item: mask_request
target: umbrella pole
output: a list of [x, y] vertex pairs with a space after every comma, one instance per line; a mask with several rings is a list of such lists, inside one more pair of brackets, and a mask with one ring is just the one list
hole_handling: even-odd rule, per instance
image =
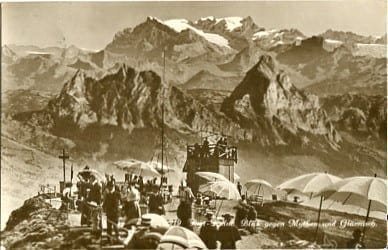
[[317, 225], [315, 234], [315, 238], [317, 241], [318, 236], [318, 232], [320, 220], [321, 210], [323, 198], [323, 195], [321, 195], [319, 208], [317, 221]]
[[368, 208], [365, 221], [363, 231], [362, 240], [364, 239], [366, 228], [366, 224], [368, 220], [370, 211], [371, 203], [372, 200], [369, 200]]
[[223, 203], [223, 199], [222, 198], [221, 203], [218, 209], [216, 214], [216, 218], [217, 218]]

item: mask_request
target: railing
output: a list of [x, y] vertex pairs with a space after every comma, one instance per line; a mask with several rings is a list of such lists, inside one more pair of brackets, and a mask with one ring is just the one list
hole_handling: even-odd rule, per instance
[[237, 148], [238, 147], [219, 144], [200, 145], [196, 144], [197, 145], [188, 145], [187, 148], [187, 158], [210, 158], [229, 159], [234, 161], [237, 162]]
[[52, 195], [56, 196], [57, 192], [56, 191], [56, 186], [54, 185], [55, 186], [51, 186], [48, 184], [46, 185], [40, 185], [40, 190], [39, 194], [45, 194]]

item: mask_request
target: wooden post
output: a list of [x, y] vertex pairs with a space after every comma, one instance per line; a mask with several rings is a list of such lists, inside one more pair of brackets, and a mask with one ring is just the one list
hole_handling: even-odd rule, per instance
[[66, 165], [65, 166], [66, 162], [66, 159], [69, 159], [69, 155], [67, 155], [64, 148], [63, 147], [62, 154], [63, 155], [59, 155], [59, 159], [62, 159], [63, 161], [63, 183], [64, 181], [63, 186], [64, 184], [63, 188], [65, 188], [66, 179], [65, 176], [66, 178], [66, 173], [65, 169]]
[[366, 224], [368, 220], [369, 217], [371, 204], [372, 200], [369, 200], [368, 208], [365, 220], [365, 223], [363, 229], [362, 239], [363, 241], [366, 229]]
[[321, 195], [319, 208], [317, 221], [317, 225], [315, 235], [316, 241], [318, 237], [318, 232], [320, 220], [321, 210], [323, 198], [323, 195]]

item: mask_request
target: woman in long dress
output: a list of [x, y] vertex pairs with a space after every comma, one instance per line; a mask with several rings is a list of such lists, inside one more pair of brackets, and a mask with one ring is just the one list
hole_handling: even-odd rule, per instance
[[131, 224], [131, 222], [134, 222], [134, 219], [140, 219], [141, 217], [141, 210], [139, 205], [140, 195], [140, 194], [136, 187], [134, 183], [131, 183], [128, 188], [126, 200], [124, 206], [124, 211], [126, 218], [126, 224]]

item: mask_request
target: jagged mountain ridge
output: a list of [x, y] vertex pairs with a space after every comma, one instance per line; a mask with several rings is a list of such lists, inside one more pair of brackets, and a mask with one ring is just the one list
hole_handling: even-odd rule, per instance
[[[158, 56], [160, 59], [163, 50], [167, 50], [169, 55], [176, 58], [176, 52], [181, 52], [188, 57], [195, 57], [204, 54], [213, 54], [213, 56], [231, 52], [230, 49], [210, 41], [193, 30], [179, 27], [177, 30], [166, 24], [168, 21], [164, 22], [156, 18], [148, 17], [146, 21], [140, 24], [133, 29], [129, 28], [117, 33], [111, 43], [107, 45], [106, 50], [118, 53], [124, 53], [130, 55]], [[179, 55], [182, 59], [185, 56]], [[188, 23], [187, 27], [191, 27]]]
[[252, 35], [261, 29], [253, 20], [250, 16], [244, 18], [240, 17], [236, 17], [216, 18], [212, 16], [209, 17], [201, 18], [193, 23], [194, 26], [200, 28], [205, 31], [213, 32], [227, 38], [231, 46], [232, 47], [238, 50], [240, 50], [248, 46], [251, 42]]
[[152, 71], [138, 71], [123, 65], [115, 72], [98, 79], [93, 78], [80, 71], [69, 81], [65, 84], [60, 94], [54, 99], [50, 101], [45, 112], [50, 115], [51, 127], [63, 124], [69, 124], [81, 130], [96, 124], [100, 126], [105, 125], [115, 126], [131, 131], [136, 128], [159, 128], [162, 122], [161, 109], [163, 102], [165, 115], [164, 120], [167, 126], [179, 132], [198, 131], [205, 126], [209, 129], [234, 136], [235, 139], [257, 141], [263, 145], [286, 145], [301, 141], [299, 130], [303, 130], [305, 134], [324, 136], [329, 144], [335, 145], [341, 140], [331, 123], [327, 120], [324, 112], [320, 109], [318, 98], [313, 95], [308, 95], [296, 89], [290, 82], [287, 75], [279, 69], [273, 58], [269, 56], [262, 56], [256, 66], [249, 71], [243, 80], [223, 103], [221, 110], [224, 114], [214, 110], [210, 110], [175, 87], [162, 84], [160, 77]]
[[160, 77], [152, 71], [144, 71], [138, 72], [129, 67], [122, 65], [118, 70], [99, 79], [95, 79], [80, 71], [69, 81], [65, 84], [60, 94], [54, 99], [50, 101], [45, 112], [51, 116], [53, 123], [49, 126], [54, 126], [63, 122], [71, 123], [81, 129], [94, 124], [117, 126], [130, 131], [136, 128], [148, 127], [153, 128], [160, 128], [162, 120], [162, 102], [164, 106], [164, 120], [167, 126], [180, 132], [197, 131], [205, 125], [210, 128], [240, 137], [245, 133], [234, 123], [224, 116], [210, 111], [204, 106], [192, 98], [188, 97], [180, 89], [162, 84]]
[[385, 96], [372, 96], [345, 94], [347, 95], [335, 95], [322, 98], [323, 108], [327, 111], [328, 115], [332, 121], [338, 124], [338, 128], [348, 131], [350, 131], [357, 135], [365, 133], [369, 136], [380, 139], [384, 141], [387, 135], [386, 131], [387, 119], [387, 114], [386, 109], [387, 101]]
[[276, 57], [282, 65], [287, 65], [295, 71], [306, 77], [310, 83], [306, 88], [309, 91], [319, 95], [354, 92], [359, 93], [378, 94], [386, 88], [386, 58], [375, 58], [367, 56], [354, 56], [352, 50], [345, 46], [340, 46], [331, 52], [326, 50], [324, 47], [325, 40], [321, 37], [312, 37], [302, 41], [301, 45], [297, 46], [293, 46], [279, 54]]
[[380, 43], [385, 44], [381, 37], [365, 36], [357, 34], [353, 32], [349, 32], [339, 31], [330, 29], [319, 35], [320, 36], [326, 39], [336, 40], [348, 43], [362, 43], [367, 44]]
[[251, 128], [253, 126], [261, 131], [255, 136], [265, 144], [291, 144], [296, 137], [300, 137], [299, 132], [304, 131], [311, 134], [325, 136], [333, 145], [339, 142], [341, 138], [327, 118], [325, 113], [320, 107], [318, 97], [299, 90], [291, 83], [289, 78], [284, 71], [279, 70], [278, 65], [272, 57], [267, 55], [263, 55], [255, 66], [248, 72], [243, 80], [223, 103], [221, 109], [225, 113], [243, 126]]

